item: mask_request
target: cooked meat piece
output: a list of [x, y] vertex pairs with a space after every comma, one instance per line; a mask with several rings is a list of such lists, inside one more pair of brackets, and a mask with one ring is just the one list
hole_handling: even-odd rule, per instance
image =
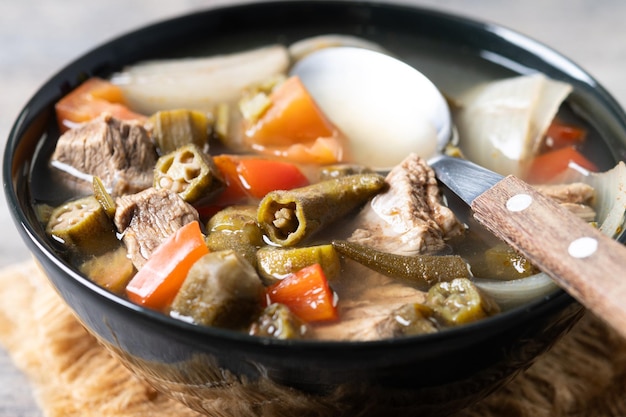
[[341, 321], [317, 326], [310, 329], [314, 339], [355, 341], [377, 340], [393, 336], [393, 327], [389, 325], [390, 320], [403, 305], [417, 303], [424, 303], [426, 296], [424, 292], [373, 272], [351, 261], [346, 267], [351, 269], [349, 273], [344, 274], [343, 277], [356, 277], [347, 285], [360, 287], [350, 298], [343, 299], [340, 293], [340, 307]]
[[593, 201], [595, 194], [593, 187], [584, 183], [572, 183], [570, 184], [538, 185], [534, 187], [542, 194], [552, 198], [561, 203], [569, 203], [590, 205]]
[[92, 176], [98, 176], [109, 191], [114, 196], [138, 192], [151, 186], [153, 182], [153, 169], [157, 160], [157, 153], [147, 131], [138, 123], [119, 120], [107, 114], [86, 123], [64, 133], [59, 139], [51, 159], [52, 165], [69, 175], [79, 179], [79, 186], [86, 192], [92, 191]]
[[536, 185], [535, 187], [540, 193], [557, 201], [562, 206], [570, 211], [582, 219], [589, 222], [595, 220], [596, 214], [595, 210], [591, 207], [595, 197], [595, 190], [590, 185], [583, 183], [570, 183], [571, 184]]
[[439, 251], [445, 247], [445, 240], [463, 233], [464, 227], [449, 208], [442, 204], [441, 194], [434, 172], [421, 157], [415, 154], [411, 154], [388, 174], [386, 181], [389, 185], [388, 190], [376, 196], [357, 216], [355, 231], [349, 240], [367, 245], [379, 250], [399, 254], [413, 254]]
[[593, 222], [596, 218], [596, 213], [594, 209], [588, 205], [572, 203], [560, 203], [561, 206], [567, 209], [572, 213], [583, 220], [587, 222]]
[[139, 193], [121, 196], [116, 199], [116, 210], [114, 220], [117, 230], [121, 233], [131, 259], [138, 270], [142, 267], [155, 249], [169, 236], [181, 227], [186, 224], [199, 219], [197, 211], [176, 193], [167, 189], [159, 189], [149, 188]]

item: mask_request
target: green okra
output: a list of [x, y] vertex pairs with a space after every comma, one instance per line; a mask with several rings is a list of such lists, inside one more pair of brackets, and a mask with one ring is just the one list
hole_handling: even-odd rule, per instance
[[381, 191], [386, 184], [383, 177], [377, 174], [358, 174], [324, 181], [296, 189], [272, 191], [265, 196], [260, 203], [258, 211], [258, 220], [271, 241], [281, 246], [293, 246], [305, 240], [327, 226], [349, 213]]
[[154, 188], [167, 188], [177, 193], [187, 202], [191, 204], [210, 198], [223, 188], [224, 184], [219, 171], [215, 165], [211, 157], [194, 144], [188, 144], [160, 157], [157, 162], [154, 171]]
[[336, 240], [331, 243], [338, 252], [359, 263], [375, 271], [387, 276], [413, 282], [423, 289], [429, 288], [435, 283], [447, 281], [462, 277], [466, 278], [470, 276], [467, 264], [459, 255], [420, 255], [408, 256], [382, 252], [358, 243], [340, 240]]

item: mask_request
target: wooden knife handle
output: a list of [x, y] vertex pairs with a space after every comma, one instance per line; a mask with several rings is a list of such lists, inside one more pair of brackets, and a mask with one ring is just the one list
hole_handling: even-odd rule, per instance
[[513, 176], [508, 176], [475, 199], [471, 206], [475, 218], [495, 235], [506, 242], [528, 258], [531, 262], [547, 274], [560, 286], [582, 304], [626, 337], [626, 246], [608, 237], [555, 202], [539, 193], [531, 186]]

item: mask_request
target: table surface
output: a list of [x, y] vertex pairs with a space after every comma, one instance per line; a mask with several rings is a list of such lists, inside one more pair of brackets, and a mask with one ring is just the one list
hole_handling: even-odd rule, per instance
[[[156, 2], [152, 0], [111, 0], [85, 3], [79, 0], [58, 0], [50, 3], [34, 0], [2, 1], [0, 8], [0, 139], [3, 150], [10, 129], [21, 108], [42, 83], [67, 63], [95, 46], [112, 38], [142, 25], [195, 10], [236, 3], [232, 0], [181, 0], [174, 2]], [[603, 85], [622, 105], [626, 105], [626, 82], [622, 82], [626, 59], [626, 26], [623, 21], [626, 11], [626, 2], [619, 0], [408, 0], [396, 0], [397, 3], [412, 4], [441, 10], [496, 23], [523, 33], [557, 50], [583, 67]], [[6, 352], [0, 347], [0, 417], [33, 417], [42, 415], [34, 401], [27, 379], [15, 368]], [[15, 228], [2, 193], [0, 197], [0, 229], [5, 237], [0, 242], [0, 267], [19, 261], [29, 259], [29, 255]]]

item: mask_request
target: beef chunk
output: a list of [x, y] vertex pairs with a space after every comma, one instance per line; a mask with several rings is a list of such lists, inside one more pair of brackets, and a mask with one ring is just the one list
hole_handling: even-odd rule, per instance
[[593, 187], [584, 183], [573, 183], [569, 184], [539, 185], [534, 186], [541, 193], [561, 203], [583, 204], [590, 205], [593, 201], [595, 194]]
[[568, 184], [535, 185], [535, 187], [540, 193], [553, 199], [565, 208], [582, 219], [589, 222], [595, 220], [596, 213], [592, 206], [595, 196], [595, 190], [590, 185], [583, 183], [572, 183]]
[[159, 189], [149, 188], [145, 190], [135, 194], [121, 196], [116, 199], [116, 209], [114, 221], [118, 231], [122, 233], [123, 241], [127, 248], [130, 257], [137, 270], [142, 267], [155, 249], [168, 237], [185, 224], [199, 220], [198, 212], [176, 193], [167, 189]]
[[389, 187], [387, 191], [376, 196], [358, 215], [356, 221], [356, 229], [349, 240], [367, 245], [382, 251], [401, 254], [413, 254], [439, 251], [445, 247], [445, 240], [463, 233], [464, 228], [450, 209], [442, 204], [441, 195], [434, 171], [427, 165], [426, 161], [415, 154], [411, 154], [385, 177]]
[[394, 329], [391, 324], [398, 310], [406, 304], [425, 303], [426, 293], [397, 281], [374, 272], [349, 260], [345, 266], [347, 272], [342, 277], [345, 285], [350, 287], [350, 297], [342, 298], [342, 293], [338, 294], [341, 300], [340, 307], [341, 321], [318, 325], [311, 329], [314, 339], [354, 341], [378, 340], [394, 336]]
[[77, 182], [81, 190], [89, 193], [92, 189], [92, 176], [98, 176], [112, 195], [119, 195], [141, 191], [151, 186], [153, 181], [153, 170], [157, 160], [157, 153], [146, 129], [136, 122], [122, 121], [106, 114], [100, 117], [66, 132], [60, 137], [51, 160], [52, 165], [79, 180]]

